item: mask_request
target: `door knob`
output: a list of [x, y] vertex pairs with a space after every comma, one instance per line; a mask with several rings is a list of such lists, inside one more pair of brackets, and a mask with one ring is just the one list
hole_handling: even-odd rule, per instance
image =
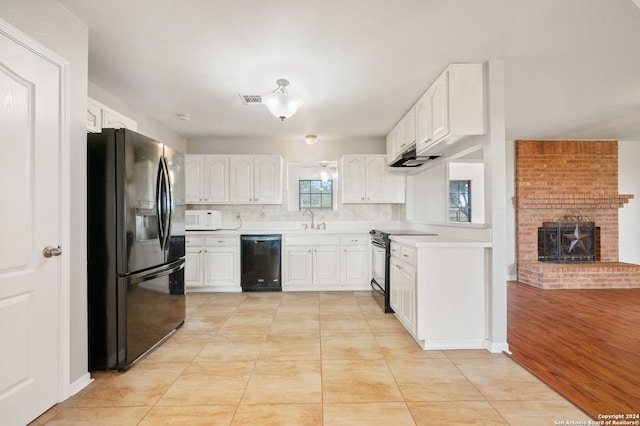
[[44, 248], [42, 253], [44, 257], [49, 258], [55, 256], [59, 256], [62, 254], [62, 250], [59, 246], [57, 247], [48, 246]]

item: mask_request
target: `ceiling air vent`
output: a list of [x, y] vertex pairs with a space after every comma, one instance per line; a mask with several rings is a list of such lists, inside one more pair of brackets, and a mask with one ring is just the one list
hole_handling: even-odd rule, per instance
[[243, 95], [241, 94], [239, 95], [244, 105], [255, 105], [262, 104], [262, 100], [261, 95]]

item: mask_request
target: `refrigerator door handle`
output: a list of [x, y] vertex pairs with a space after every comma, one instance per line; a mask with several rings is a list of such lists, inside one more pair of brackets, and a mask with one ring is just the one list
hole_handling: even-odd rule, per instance
[[149, 274], [137, 277], [131, 277], [128, 282], [132, 285], [162, 277], [176, 272], [182, 270], [185, 266], [185, 262], [180, 262], [180, 263], [170, 268], [159, 271]]
[[158, 236], [160, 247], [164, 251], [165, 233], [165, 224], [164, 213], [165, 209], [164, 202], [164, 169], [162, 161], [162, 157], [159, 164], [156, 182], [156, 203], [158, 226]]
[[165, 211], [166, 217], [165, 237], [164, 246], [165, 250], [168, 250], [169, 244], [169, 240], [171, 236], [171, 232], [174, 209], [173, 204], [173, 197], [169, 169], [166, 158], [163, 155], [162, 160], [165, 178], [165, 199], [166, 207]]

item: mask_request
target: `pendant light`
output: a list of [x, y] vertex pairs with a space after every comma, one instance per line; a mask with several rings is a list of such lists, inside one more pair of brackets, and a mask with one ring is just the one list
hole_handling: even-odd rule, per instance
[[297, 96], [288, 94], [286, 88], [289, 84], [289, 81], [285, 79], [278, 79], [276, 83], [279, 86], [270, 94], [262, 96], [262, 102], [274, 116], [284, 121], [284, 119], [292, 116], [302, 104], [302, 100]]

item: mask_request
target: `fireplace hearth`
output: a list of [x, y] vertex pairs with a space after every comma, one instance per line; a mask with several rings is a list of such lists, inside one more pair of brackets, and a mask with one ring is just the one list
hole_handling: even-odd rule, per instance
[[578, 263], [595, 262], [596, 258], [596, 228], [594, 222], [579, 220], [568, 221], [548, 222], [544, 222], [542, 227], [538, 227], [538, 262], [565, 263]]

